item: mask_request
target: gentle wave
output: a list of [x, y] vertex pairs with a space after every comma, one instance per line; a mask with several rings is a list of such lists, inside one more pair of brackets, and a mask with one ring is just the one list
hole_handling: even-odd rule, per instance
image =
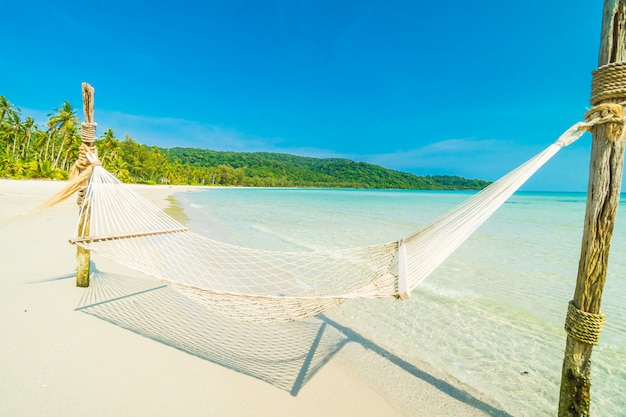
[[419, 289], [428, 291], [433, 294], [443, 297], [451, 299], [459, 299], [466, 298], [475, 299], [480, 298], [478, 294], [472, 291], [466, 290], [459, 290], [448, 288], [443, 287], [427, 282], [420, 285]]

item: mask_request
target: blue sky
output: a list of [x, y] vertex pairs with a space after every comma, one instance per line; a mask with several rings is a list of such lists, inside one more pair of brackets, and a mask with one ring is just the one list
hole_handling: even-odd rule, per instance
[[[42, 125], [48, 115], [66, 99], [77, 109], [82, 120], [81, 81], [95, 86], [95, 114], [99, 134], [112, 127], [119, 140], [128, 134], [141, 143], [166, 147], [189, 146], [220, 150], [281, 152], [320, 157], [344, 157], [422, 175], [443, 174], [495, 180], [548, 146], [569, 126], [582, 119], [588, 107], [592, 71], [597, 65], [603, 2], [584, 0], [468, 1], [312, 0], [134, 1], [0, 1], [0, 93]], [[591, 137], [587, 134], [575, 144], [563, 150], [526, 184], [525, 190], [586, 191]]]

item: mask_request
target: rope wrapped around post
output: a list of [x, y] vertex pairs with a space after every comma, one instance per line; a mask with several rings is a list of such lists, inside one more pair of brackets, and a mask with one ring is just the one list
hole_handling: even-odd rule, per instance
[[599, 337], [605, 321], [605, 314], [601, 312], [597, 314], [585, 312], [577, 308], [573, 300], [569, 302], [565, 325], [565, 329], [570, 336], [581, 342], [593, 345], [598, 345]]
[[83, 142], [80, 146], [78, 159], [72, 166], [68, 183], [65, 187], [40, 206], [40, 208], [44, 208], [51, 207], [59, 203], [64, 201], [76, 193], [78, 193], [77, 202], [80, 207], [84, 200], [84, 196], [89, 178], [95, 165], [102, 165], [98, 158], [98, 152], [95, 143], [96, 138], [95, 131], [96, 123], [82, 123], [81, 137]]
[[[584, 115], [585, 122], [580, 124], [580, 128], [591, 132], [595, 126], [606, 124], [606, 136], [608, 141], [615, 142], [621, 139], [625, 132], [626, 125], [624, 111], [624, 106], [626, 102], [622, 101], [626, 95], [626, 63], [619, 62], [605, 65], [593, 71], [592, 89], [590, 102], [594, 106]], [[591, 345], [597, 345], [601, 331], [605, 321], [605, 316], [602, 312], [592, 313], [579, 309], [573, 299], [569, 304], [564, 327], [567, 333], [576, 340]], [[613, 100], [621, 102], [602, 102], [606, 100]]]
[[[78, 193], [77, 202], [80, 208], [79, 217], [79, 221], [77, 227], [77, 233], [81, 236], [89, 235], [91, 224], [91, 202], [86, 200], [86, 192], [88, 185], [88, 180], [91, 176], [93, 171], [93, 164], [99, 163], [97, 156], [97, 150], [94, 144], [96, 140], [96, 124], [94, 118], [94, 90], [92, 86], [87, 83], [82, 83], [83, 108], [85, 119], [81, 126], [81, 130], [82, 142], [78, 159], [75, 165], [79, 175], [77, 181], [79, 186]], [[91, 262], [89, 250], [82, 247], [77, 247], [76, 258], [76, 286], [81, 287], [88, 287], [90, 279], [90, 266]]]
[[592, 81], [590, 102], [593, 107], [598, 104], [608, 100], [623, 100], [626, 95], [626, 62], [614, 62], [602, 66], [591, 72], [593, 77]]
[[[79, 175], [86, 171], [90, 173], [93, 165], [92, 160], [97, 161], [98, 155], [97, 149], [95, 145], [96, 137], [96, 123], [84, 122], [81, 125], [81, 136], [82, 142], [79, 151], [79, 155], [72, 171], [71, 179], [74, 175]], [[78, 191], [77, 204], [82, 205], [87, 184], [86, 185], [87, 180], [84, 179]]]
[[614, 62], [600, 67], [592, 72], [593, 77], [592, 82], [590, 102], [593, 107], [585, 115], [585, 121], [589, 126], [589, 132], [593, 126], [600, 124], [611, 123], [615, 124], [608, 133], [609, 139], [615, 141], [621, 138], [624, 133], [625, 120], [624, 117], [624, 109], [626, 94], [626, 62]]
[[602, 294], [607, 275], [610, 244], [619, 203], [624, 159], [625, 137], [624, 106], [626, 102], [626, 14], [626, 0], [605, 0], [599, 60], [599, 67], [593, 71], [590, 100], [591, 108], [585, 116], [586, 128], [593, 134], [590, 158], [587, 203], [575, 291], [568, 308], [565, 324], [566, 337], [559, 396], [558, 417], [577, 417], [590, 415], [591, 392], [591, 354], [598, 341], [605, 319], [601, 311]]

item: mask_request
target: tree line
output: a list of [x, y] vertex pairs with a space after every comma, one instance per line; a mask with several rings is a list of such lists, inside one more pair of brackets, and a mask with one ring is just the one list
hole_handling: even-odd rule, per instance
[[[420, 176], [384, 168], [377, 165], [337, 158], [316, 158], [269, 152], [226, 152], [194, 148], [163, 148], [141, 144], [127, 134], [119, 141], [112, 129], [106, 129], [96, 142], [99, 157], [104, 167], [123, 182], [131, 183], [280, 187], [326, 187], [388, 189], [481, 189], [490, 183], [482, 180], [472, 180], [456, 176]], [[32, 117], [22, 118], [20, 110], [0, 94], [0, 177], [20, 179], [26, 178], [67, 180], [72, 165], [77, 159], [81, 142], [80, 125], [76, 111], [67, 100], [52, 111], [44, 125], [36, 125]]]

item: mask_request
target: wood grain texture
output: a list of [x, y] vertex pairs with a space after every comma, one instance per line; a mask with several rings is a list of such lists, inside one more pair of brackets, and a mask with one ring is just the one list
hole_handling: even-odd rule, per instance
[[[77, 264], [76, 275], [76, 286], [81, 287], [88, 287], [90, 283], [90, 251], [80, 246], [77, 246], [76, 260]], [[94, 95], [95, 89], [87, 83], [83, 82], [82, 87], [83, 107], [85, 122], [90, 123], [94, 123]], [[90, 220], [86, 210], [81, 216], [79, 220], [80, 225], [79, 230], [84, 231], [81, 237], [89, 233], [90, 223], [89, 225]]]
[[[573, 301], [580, 310], [596, 314], [600, 312], [601, 300], [607, 273], [611, 239], [614, 227], [620, 195], [624, 157], [624, 139], [621, 135], [622, 125], [616, 122], [596, 126], [593, 130], [593, 134], [589, 176], [587, 203], [577, 280]], [[590, 415], [591, 359], [593, 345], [581, 342], [569, 335], [567, 337], [563, 365], [558, 413], [558, 417], [577, 417]], [[599, 56], [599, 66], [626, 60], [626, 0], [605, 0]], [[610, 100], [614, 102], [625, 101], [626, 97]]]

